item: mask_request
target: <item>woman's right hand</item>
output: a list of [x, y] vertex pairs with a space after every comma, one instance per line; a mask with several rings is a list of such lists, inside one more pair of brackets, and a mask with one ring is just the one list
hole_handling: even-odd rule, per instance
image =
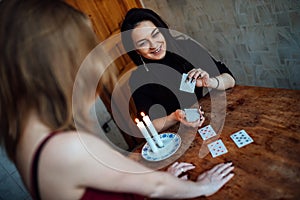
[[[177, 177], [179, 177], [181, 174], [186, 172], [195, 168], [195, 166], [193, 164], [184, 162], [177, 162], [173, 163], [169, 168], [168, 166], [167, 172], [168, 172], [173, 175]], [[183, 180], [188, 180], [188, 176], [186, 175], [183, 176], [179, 178]]]
[[199, 87], [210, 87], [211, 79], [209, 74], [205, 71], [199, 68], [195, 68], [188, 72], [188, 80], [195, 81], [196, 81], [196, 86]]
[[233, 177], [235, 175], [231, 172], [234, 168], [232, 163], [230, 162], [228, 163], [222, 163], [215, 166], [211, 169], [205, 172], [198, 176], [197, 183], [203, 187], [205, 192], [204, 196], [209, 196], [215, 193]]

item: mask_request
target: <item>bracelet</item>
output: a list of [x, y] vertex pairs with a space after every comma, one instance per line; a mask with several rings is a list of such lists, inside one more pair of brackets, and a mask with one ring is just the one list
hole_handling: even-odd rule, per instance
[[217, 80], [217, 85], [215, 89], [218, 89], [219, 85], [219, 79], [217, 77], [213, 77]]

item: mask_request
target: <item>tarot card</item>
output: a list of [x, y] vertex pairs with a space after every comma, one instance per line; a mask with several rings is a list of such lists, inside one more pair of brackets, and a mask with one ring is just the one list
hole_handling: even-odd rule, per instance
[[208, 148], [213, 158], [219, 156], [228, 152], [228, 151], [225, 146], [221, 139], [218, 140], [213, 142], [209, 144], [208, 143]]
[[186, 120], [189, 122], [193, 122], [199, 119], [200, 118], [200, 114], [198, 109], [184, 109], [185, 114], [186, 116]]
[[249, 136], [245, 130], [241, 130], [235, 133], [230, 136], [231, 138], [239, 148], [240, 148], [253, 142], [253, 139]]
[[206, 140], [212, 137], [216, 136], [216, 132], [214, 130], [211, 126], [212, 125], [208, 125], [198, 130], [198, 132], [204, 141], [205, 140]]
[[195, 85], [196, 85], [196, 81], [188, 80], [187, 81], [188, 74], [184, 73], [183, 73], [180, 85], [180, 88], [178, 88], [182, 91], [184, 91], [190, 93], [194, 93]]

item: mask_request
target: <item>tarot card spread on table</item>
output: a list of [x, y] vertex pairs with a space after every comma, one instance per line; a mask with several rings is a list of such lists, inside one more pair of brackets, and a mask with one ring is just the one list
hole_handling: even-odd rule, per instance
[[216, 136], [216, 132], [214, 130], [211, 125], [208, 125], [198, 130], [198, 132], [204, 141], [205, 140], [206, 140], [212, 137]]
[[213, 142], [209, 144], [208, 143], [208, 148], [213, 158], [219, 156], [228, 152], [228, 151], [225, 146], [221, 139], [218, 140]]
[[235, 133], [230, 136], [231, 138], [239, 148], [240, 148], [253, 142], [253, 139], [249, 136], [245, 130], [241, 130]]

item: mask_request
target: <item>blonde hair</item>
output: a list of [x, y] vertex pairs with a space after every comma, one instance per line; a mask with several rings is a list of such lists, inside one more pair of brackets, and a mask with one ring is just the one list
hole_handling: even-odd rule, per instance
[[[28, 0], [24, 1], [12, 0], [6, 0], [0, 3], [0, 48], [2, 52], [0, 56], [0, 141], [4, 144], [9, 157], [13, 160], [15, 159], [15, 150], [21, 135], [25, 127], [30, 113], [35, 112], [41, 121], [52, 130], [75, 130], [72, 112], [72, 90], [76, 75], [81, 63], [87, 54], [98, 44], [87, 17], [83, 14], [61, 1], [53, 0]], [[84, 116], [81, 121], [85, 121]]]

